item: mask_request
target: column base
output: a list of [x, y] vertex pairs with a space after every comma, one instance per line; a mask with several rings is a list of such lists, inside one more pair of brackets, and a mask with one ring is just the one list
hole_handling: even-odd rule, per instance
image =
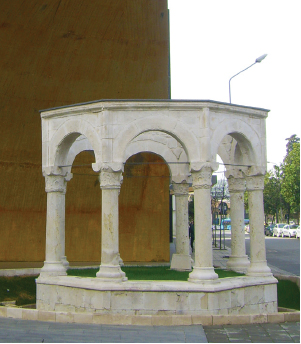
[[170, 269], [174, 270], [185, 271], [191, 271], [192, 267], [192, 260], [190, 255], [180, 254], [173, 254], [172, 256], [171, 265]]
[[250, 265], [250, 261], [248, 259], [248, 255], [238, 256], [231, 255], [228, 260], [226, 265], [229, 270], [232, 270], [239, 273], [246, 273]]
[[251, 261], [250, 265], [247, 271], [247, 275], [250, 276], [272, 276], [272, 274], [271, 270], [267, 265], [267, 261], [265, 260], [263, 261], [253, 262]]
[[210, 281], [218, 279], [218, 275], [215, 272], [213, 267], [194, 267], [192, 272], [189, 275], [188, 281], [190, 282], [197, 283], [203, 282], [207, 280], [208, 281], [209, 280]]
[[120, 258], [120, 253], [118, 253], [118, 257], [119, 263], [120, 266], [124, 266], [124, 263], [121, 257]]
[[99, 270], [96, 274], [96, 277], [102, 280], [102, 281], [111, 282], [123, 282], [128, 280], [125, 274], [121, 269], [119, 265], [100, 265], [100, 269]]
[[56, 262], [54, 262], [44, 261], [44, 265], [41, 270], [40, 273], [40, 275], [45, 276], [65, 276], [67, 275], [66, 268], [63, 264], [62, 261]]
[[69, 263], [66, 256], [62, 256], [61, 259], [63, 265], [67, 270], [69, 267]]

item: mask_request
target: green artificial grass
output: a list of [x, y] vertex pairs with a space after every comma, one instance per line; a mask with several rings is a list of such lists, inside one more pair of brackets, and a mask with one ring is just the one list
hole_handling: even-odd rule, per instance
[[[170, 270], [170, 268], [166, 266], [142, 267], [124, 267], [123, 265], [122, 269], [126, 274], [128, 280], [166, 280], [183, 281], [187, 281], [190, 271], [182, 271]], [[91, 268], [87, 269], [68, 269], [68, 275], [74, 276], [87, 277], [96, 277], [96, 274], [99, 269], [97, 268]], [[243, 276], [243, 274], [240, 274], [233, 271], [224, 270], [220, 269], [215, 269], [215, 272], [218, 274], [219, 278], [233, 277], [238, 276]]]
[[[35, 279], [39, 276], [26, 276], [24, 277], [0, 277], [0, 302], [7, 301], [16, 300], [16, 305], [20, 306], [30, 304], [34, 304], [36, 301], [36, 288]], [[122, 267], [122, 268], [129, 280], [162, 280], [185, 281], [188, 279], [189, 271], [182, 271], [170, 270], [170, 267], [163, 266], [161, 267]], [[288, 280], [280, 280], [277, 286], [278, 296], [278, 307], [300, 310], [300, 292], [297, 284]], [[72, 276], [89, 277], [95, 277], [98, 270], [98, 268], [91, 268], [87, 269], [68, 269], [68, 275]], [[241, 276], [243, 275], [232, 271], [218, 269], [214, 270], [218, 274], [219, 278]]]
[[278, 300], [278, 307], [289, 308], [289, 309], [300, 310], [300, 291], [296, 283], [293, 282], [288, 280], [278, 280], [277, 288]]

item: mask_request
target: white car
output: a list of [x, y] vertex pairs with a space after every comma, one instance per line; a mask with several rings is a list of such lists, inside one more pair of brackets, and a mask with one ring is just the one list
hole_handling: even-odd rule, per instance
[[280, 237], [282, 234], [283, 227], [287, 224], [281, 223], [280, 224], [276, 224], [274, 228], [273, 229], [273, 237], [276, 237], [274, 236]]
[[285, 225], [282, 230], [282, 237], [285, 237], [286, 236], [290, 238], [292, 237], [296, 237], [297, 229], [298, 226], [296, 225]]
[[300, 226], [298, 226], [296, 230], [296, 238], [300, 239]]

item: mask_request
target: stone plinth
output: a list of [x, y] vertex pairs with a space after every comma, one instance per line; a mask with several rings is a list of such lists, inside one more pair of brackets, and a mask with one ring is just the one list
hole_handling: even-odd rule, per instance
[[78, 312], [84, 312], [100, 314], [143, 315], [223, 315], [277, 313], [277, 280], [272, 277], [242, 277], [219, 279], [218, 281], [199, 283], [169, 281], [128, 281], [120, 283], [109, 282], [101, 283], [98, 278], [85, 278], [66, 276], [59, 276], [55, 277], [38, 277], [37, 282], [37, 309], [47, 311]]

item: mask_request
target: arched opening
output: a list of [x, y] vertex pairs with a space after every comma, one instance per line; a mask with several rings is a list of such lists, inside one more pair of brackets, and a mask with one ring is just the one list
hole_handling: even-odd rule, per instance
[[68, 182], [66, 196], [66, 218], [65, 227], [66, 249], [66, 255], [70, 265], [82, 265], [99, 264], [101, 259], [101, 190], [99, 186], [98, 174], [92, 170], [91, 164], [95, 162], [93, 151], [83, 151], [77, 154], [72, 165], [73, 178]]
[[159, 155], [148, 152], [141, 152], [130, 157], [126, 162], [123, 175], [123, 181], [119, 198], [119, 235], [120, 255], [124, 262], [169, 262], [170, 257], [169, 250], [170, 231], [169, 214], [169, 192], [170, 174], [169, 169], [166, 163]]
[[241, 133], [233, 132], [234, 133], [229, 133], [223, 137], [219, 144], [217, 153], [221, 158], [224, 164], [227, 171], [228, 171], [234, 168], [236, 169], [240, 169], [254, 165], [256, 160], [254, 147], [247, 137]]

